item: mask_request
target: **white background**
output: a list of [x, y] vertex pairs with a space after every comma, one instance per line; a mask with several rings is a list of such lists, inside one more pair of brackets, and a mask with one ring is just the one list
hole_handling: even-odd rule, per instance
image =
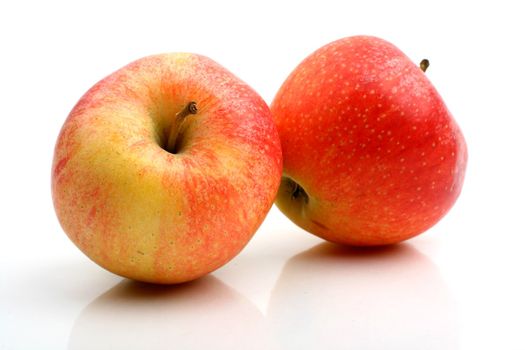
[[[525, 277], [524, 180], [525, 78], [524, 12], [517, 2], [371, 1], [265, 2], [189, 1], [179, 2], [104, 2], [4, 1], [0, 3], [0, 205], [0, 349], [436, 349], [525, 349]], [[447, 217], [426, 233], [406, 243], [387, 249], [363, 252], [340, 249], [298, 229], [274, 208], [245, 250], [229, 264], [197, 282], [166, 288], [131, 283], [98, 267], [77, 250], [62, 231], [53, 211], [50, 193], [50, 172], [54, 143], [64, 119], [79, 97], [95, 82], [130, 61], [149, 54], [173, 51], [190, 51], [210, 56], [247, 82], [269, 103], [286, 76], [306, 55], [334, 39], [357, 34], [377, 35], [394, 43], [416, 62], [427, 57], [432, 64], [427, 72], [463, 130], [468, 143], [470, 157], [462, 196]]]

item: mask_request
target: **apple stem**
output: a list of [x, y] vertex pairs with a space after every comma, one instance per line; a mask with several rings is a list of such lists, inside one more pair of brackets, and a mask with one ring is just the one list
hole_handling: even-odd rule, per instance
[[169, 151], [175, 151], [176, 141], [177, 141], [177, 137], [181, 129], [183, 123], [187, 116], [191, 114], [196, 114], [198, 111], [196, 102], [191, 101], [180, 111], [176, 114], [174, 123], [172, 123], [170, 131], [166, 148]]
[[427, 59], [423, 59], [420, 63], [420, 68], [423, 72], [427, 72], [426, 71], [428, 68], [430, 64], [429, 60]]

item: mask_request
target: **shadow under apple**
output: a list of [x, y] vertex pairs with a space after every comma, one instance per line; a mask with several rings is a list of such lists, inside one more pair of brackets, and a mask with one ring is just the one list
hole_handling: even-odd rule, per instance
[[207, 276], [198, 280], [175, 286], [160, 286], [125, 280], [97, 298], [86, 307], [77, 318], [71, 332], [69, 340], [69, 350], [85, 349], [112, 349], [142, 349], [265, 349], [266, 334], [263, 316], [257, 308], [245, 298], [213, 276]]
[[362, 249], [348, 248], [328, 243], [322, 243], [291, 258], [284, 267], [271, 296], [267, 315], [272, 336], [282, 349], [357, 349], [361, 350], [458, 349], [459, 343], [457, 313], [451, 296], [438, 270], [429, 259], [407, 243], [379, 249]]

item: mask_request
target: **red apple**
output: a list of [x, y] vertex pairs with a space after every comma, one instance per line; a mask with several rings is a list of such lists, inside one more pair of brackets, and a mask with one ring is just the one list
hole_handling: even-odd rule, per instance
[[269, 211], [278, 189], [282, 170], [282, 156], [277, 132], [267, 105], [250, 87], [212, 60], [195, 54], [163, 54], [140, 59], [115, 72], [92, 87], [81, 99], [69, 115], [58, 138], [53, 161], [52, 192], [56, 213], [65, 232], [86, 255], [101, 266], [117, 274], [137, 280], [161, 283], [176, 283], [195, 279], [216, 269], [234, 257], [248, 242]]
[[420, 68], [414, 64], [395, 46], [381, 39], [367, 36], [356, 36], [335, 41], [319, 49], [308, 57], [291, 73], [278, 92], [271, 106], [281, 140], [284, 164], [283, 177], [276, 204], [295, 223], [306, 230], [327, 240], [348, 245], [381, 245], [399, 242], [420, 234], [438, 222], [450, 209], [460, 193], [464, 177], [467, 159], [467, 148], [461, 131], [436, 90]]

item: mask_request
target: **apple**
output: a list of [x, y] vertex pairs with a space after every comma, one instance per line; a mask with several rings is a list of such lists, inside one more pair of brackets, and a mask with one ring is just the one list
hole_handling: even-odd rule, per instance
[[283, 155], [283, 176], [276, 202], [281, 211], [300, 227], [326, 240], [347, 245], [364, 246], [393, 244], [420, 234], [438, 222], [454, 204], [462, 188], [467, 160], [467, 147], [462, 133], [440, 96], [423, 71], [429, 63], [424, 60], [419, 68], [395, 46], [379, 38], [367, 36], [356, 36], [340, 39], [317, 50], [300, 63], [281, 86], [270, 107], [280, 136]]
[[234, 257], [248, 242], [267, 214], [276, 196], [282, 172], [282, 156], [278, 135], [268, 107], [259, 95], [234, 75], [210, 59], [196, 54], [174, 53], [150, 56], [138, 60], [118, 70], [93, 86], [74, 107], [62, 128], [56, 144], [52, 168], [52, 196], [57, 216], [66, 234], [90, 259], [113, 273], [140, 281], [168, 284], [193, 280], [218, 268]]

